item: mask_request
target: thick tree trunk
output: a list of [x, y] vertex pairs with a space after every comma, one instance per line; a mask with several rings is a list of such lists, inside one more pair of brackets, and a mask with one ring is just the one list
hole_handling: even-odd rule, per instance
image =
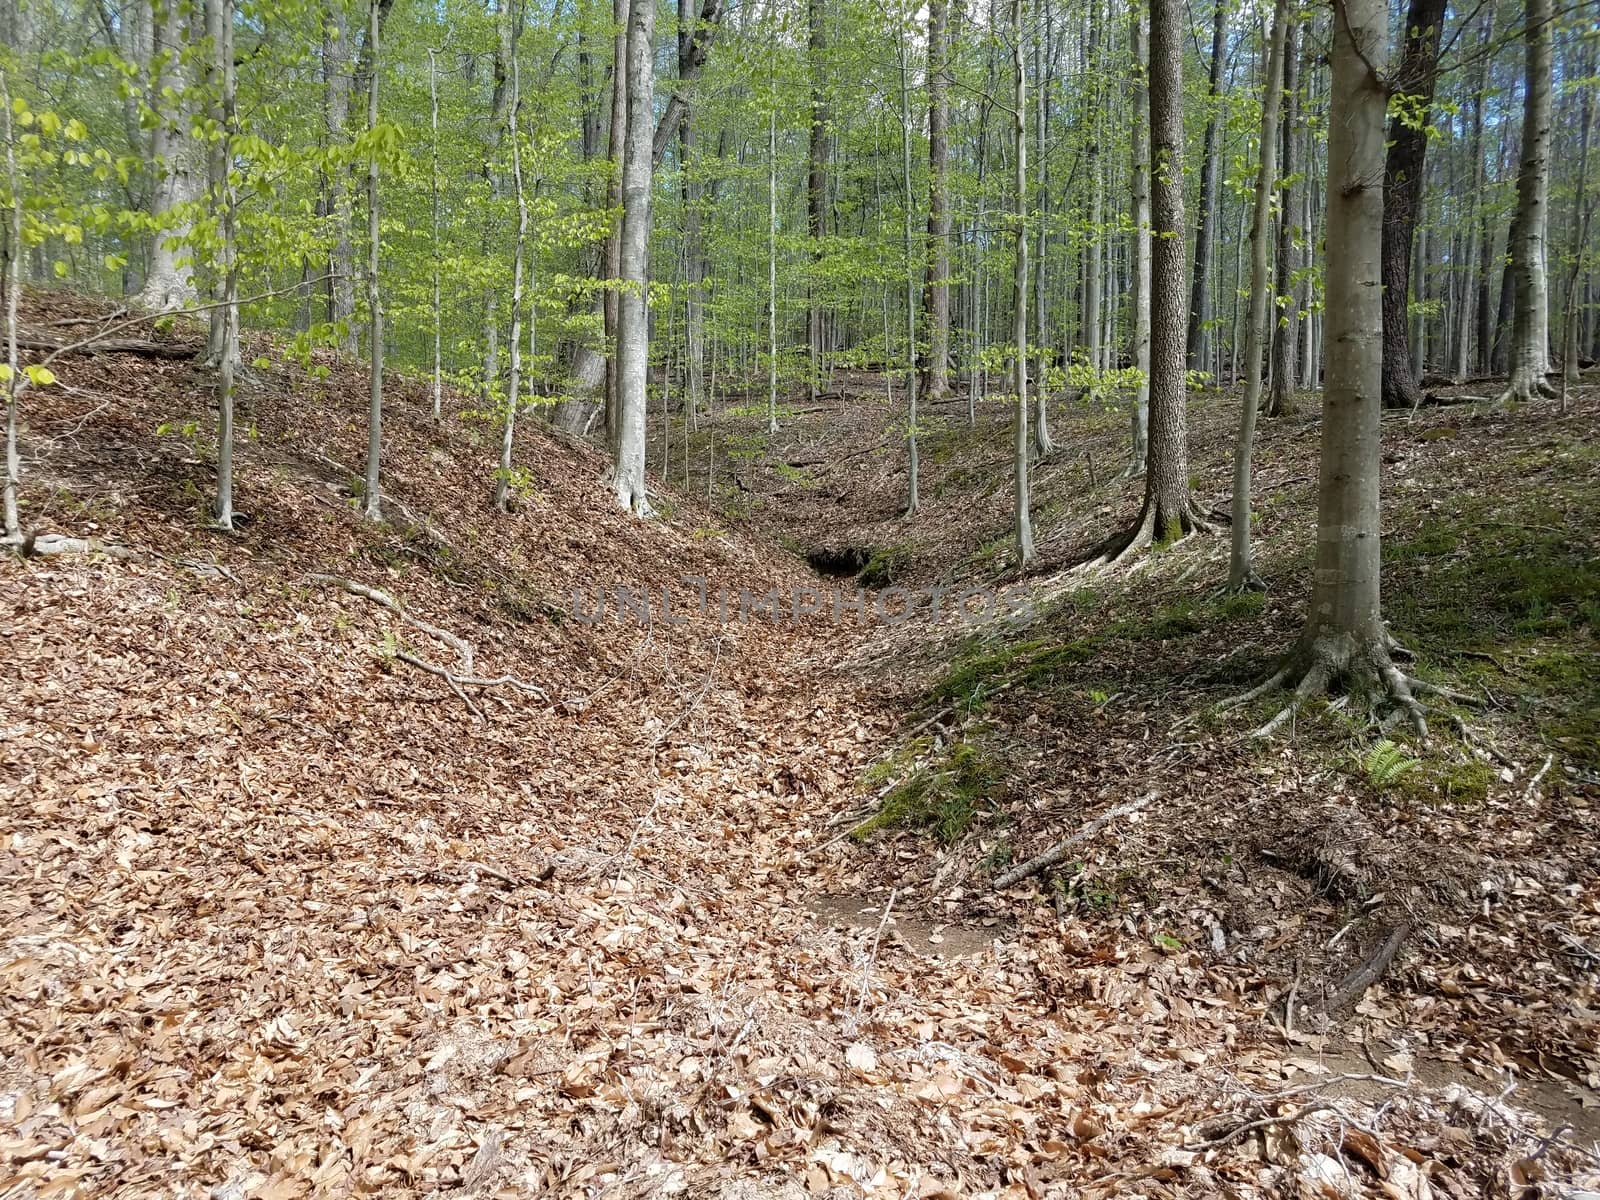
[[151, 159], [158, 176], [150, 193], [150, 215], [157, 228], [149, 270], [138, 303], [148, 309], [162, 311], [189, 306], [196, 298], [190, 211], [203, 195], [202, 149], [191, 136], [196, 91], [188, 77], [185, 7], [177, 0], [164, 0], [155, 7], [153, 57], [160, 62], [150, 99], [156, 118], [151, 137]]
[[[1579, 383], [1579, 357], [1581, 338], [1582, 311], [1579, 305], [1580, 287], [1589, 240], [1592, 206], [1588, 196], [1588, 166], [1594, 107], [1593, 88], [1583, 86], [1579, 99], [1579, 149], [1572, 224], [1571, 264], [1563, 306], [1562, 390], [1561, 395], [1563, 414], [1566, 409], [1568, 389]], [[1592, 79], [1595, 72], [1595, 43], [1592, 37], [1586, 40], [1580, 54], [1579, 76]]]
[[1130, 356], [1140, 375], [1131, 407], [1131, 476], [1145, 471], [1148, 439], [1149, 374], [1151, 358], [1152, 254], [1150, 231], [1151, 214], [1147, 68], [1148, 37], [1142, 3], [1136, 3], [1131, 19], [1132, 91], [1131, 166], [1133, 221], [1133, 330]]
[[617, 295], [616, 408], [612, 489], [619, 505], [642, 517], [651, 512], [646, 493], [645, 468], [649, 336], [647, 302], [649, 236], [651, 227], [653, 83], [652, 71], [655, 10], [654, 0], [631, 0], [627, 12], [624, 62], [626, 79], [621, 185], [623, 212], [618, 243], [619, 290]]
[[[614, 215], [623, 202], [626, 143], [629, 131], [629, 39], [632, 20], [630, 0], [612, 0], [615, 29], [608, 145], [612, 168], [608, 178], [606, 209]], [[621, 422], [618, 386], [619, 320], [622, 224], [626, 214], [620, 218], [613, 216], [605, 248], [604, 273], [608, 283], [603, 300], [605, 340], [611, 351], [605, 362], [605, 390], [604, 421], [608, 448], [615, 463], [620, 463], [622, 455], [620, 442]], [[642, 481], [644, 471], [641, 448], [639, 475]]]
[[1249, 313], [1245, 347], [1245, 382], [1234, 464], [1229, 589], [1263, 588], [1253, 566], [1251, 540], [1252, 455], [1257, 413], [1260, 403], [1264, 347], [1269, 337], [1268, 256], [1271, 196], [1277, 181], [1278, 115], [1282, 98], [1283, 64], [1289, 0], [1275, 0], [1269, 42], [1267, 74], [1263, 89], [1260, 148], [1250, 240], [1251, 256]]
[[1328, 158], [1326, 330], [1332, 347], [1326, 368], [1318, 497], [1318, 530], [1313, 588], [1306, 625], [1298, 646], [1282, 670], [1243, 698], [1252, 698], [1289, 679], [1297, 682], [1292, 702], [1256, 732], [1267, 736], [1290, 719], [1304, 700], [1340, 685], [1371, 698], [1380, 693], [1395, 701], [1420, 734], [1427, 731], [1412, 691], [1413, 684], [1394, 665], [1380, 606], [1380, 428], [1383, 348], [1381, 285], [1385, 87], [1381, 78], [1388, 57], [1384, 0], [1335, 0]]
[[1024, 0], [1012, 0], [1012, 26], [1014, 81], [1013, 136], [1013, 201], [1014, 240], [1013, 311], [1013, 386], [1015, 393], [1014, 442], [1014, 524], [1019, 567], [1028, 567], [1036, 558], [1031, 522], [1029, 409], [1027, 391], [1027, 309], [1028, 281], [1026, 80], [1024, 50]]
[[1207, 118], [1203, 143], [1200, 188], [1200, 210], [1195, 233], [1193, 274], [1186, 337], [1186, 357], [1189, 369], [1208, 370], [1212, 333], [1209, 327], [1211, 316], [1211, 294], [1208, 286], [1212, 259], [1212, 233], [1215, 221], [1218, 195], [1220, 146], [1218, 134], [1218, 121], [1220, 116], [1226, 5], [1218, 0], [1213, 15]]
[[1292, 411], [1297, 368], [1298, 324], [1301, 305], [1297, 295], [1297, 244], [1305, 236], [1300, 216], [1301, 206], [1298, 154], [1299, 140], [1298, 20], [1292, 6], [1285, 34], [1283, 66], [1283, 117], [1280, 140], [1282, 156], [1275, 290], [1276, 319], [1273, 323], [1271, 383], [1266, 406], [1267, 416], [1282, 416]]
[[1510, 380], [1499, 402], [1523, 401], [1554, 394], [1548, 382], [1548, 288], [1545, 258], [1547, 233], [1552, 71], [1551, 0], [1527, 0], [1525, 52], [1526, 70], [1517, 209], [1509, 269], [1514, 277], [1512, 336], [1510, 348]]
[[1408, 332], [1408, 309], [1413, 234], [1419, 214], [1432, 103], [1446, 0], [1410, 0], [1401, 59], [1395, 81], [1397, 112], [1390, 123], [1385, 168], [1382, 266], [1383, 280], [1383, 403], [1387, 408], [1415, 408], [1422, 400], [1422, 392], [1412, 369]]
[[1145, 496], [1140, 515], [1133, 527], [1109, 539], [1096, 553], [1100, 561], [1110, 563], [1154, 543], [1167, 545], [1192, 531], [1211, 528], [1194, 508], [1190, 494], [1187, 449], [1185, 338], [1186, 257], [1184, 242], [1185, 218], [1183, 189], [1184, 145], [1182, 65], [1185, 20], [1183, 0], [1151, 0], [1149, 62], [1153, 248], [1149, 430]]
[[949, 392], [948, 371], [950, 324], [949, 250], [951, 219], [948, 188], [949, 77], [948, 73], [947, 0], [928, 0], [929, 200], [927, 263], [923, 300], [928, 347], [923, 370], [923, 393], [930, 402], [944, 398]]

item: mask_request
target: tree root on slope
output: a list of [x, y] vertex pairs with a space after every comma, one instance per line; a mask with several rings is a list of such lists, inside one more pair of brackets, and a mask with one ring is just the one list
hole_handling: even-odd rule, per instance
[[1218, 527], [1207, 517], [1203, 516], [1191, 501], [1186, 500], [1178, 514], [1169, 516], [1158, 530], [1157, 506], [1147, 501], [1137, 522], [1130, 528], [1113, 535], [1100, 544], [1077, 569], [1103, 569], [1115, 566], [1154, 545], [1158, 536], [1171, 539], [1166, 544], [1175, 545], [1195, 533], [1215, 533]]
[[1219, 708], [1224, 711], [1244, 705], [1297, 679], [1290, 702], [1251, 734], [1256, 738], [1268, 738], [1293, 718], [1308, 700], [1342, 687], [1345, 692], [1393, 706], [1383, 723], [1386, 729], [1400, 720], [1408, 720], [1414, 732], [1423, 739], [1427, 736], [1426, 712], [1416, 693], [1424, 693], [1467, 704], [1479, 704], [1475, 698], [1405, 673], [1394, 662], [1410, 655], [1384, 632], [1379, 639], [1357, 639], [1347, 635], [1324, 634], [1298, 648], [1287, 663], [1264, 682], [1242, 694], [1223, 701]]

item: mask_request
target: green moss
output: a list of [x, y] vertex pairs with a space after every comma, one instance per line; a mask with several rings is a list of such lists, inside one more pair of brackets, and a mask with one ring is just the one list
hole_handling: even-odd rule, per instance
[[1479, 807], [1485, 802], [1498, 777], [1493, 767], [1475, 758], [1444, 761], [1433, 759], [1420, 760], [1417, 769], [1407, 773], [1399, 782], [1400, 792], [1411, 800], [1425, 803], [1443, 802], [1468, 807]]
[[876, 550], [859, 575], [861, 585], [868, 588], [881, 588], [889, 585], [899, 578], [908, 564], [910, 556], [908, 548], [903, 545], [895, 545]]
[[943, 844], [951, 845], [965, 835], [991, 800], [1002, 779], [1001, 769], [986, 749], [974, 740], [964, 739], [952, 743], [940, 757], [917, 768], [900, 783], [889, 790], [875, 814], [851, 832], [855, 839], [864, 840], [882, 828], [902, 828], [932, 835]]
[[1068, 668], [1092, 659], [1101, 644], [1098, 638], [1086, 637], [1064, 642], [1042, 639], [1013, 642], [982, 653], [976, 652], [976, 642], [970, 645], [967, 652], [957, 657], [950, 670], [934, 685], [929, 698], [936, 704], [952, 704], [968, 710], [980, 709], [994, 694], [1017, 685], [1039, 687], [1053, 685], [1068, 673]]

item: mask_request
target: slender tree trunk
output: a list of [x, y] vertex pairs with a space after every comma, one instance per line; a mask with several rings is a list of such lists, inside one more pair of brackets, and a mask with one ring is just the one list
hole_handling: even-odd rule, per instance
[[1234, 591], [1264, 588], [1253, 567], [1251, 540], [1252, 459], [1256, 420], [1260, 403], [1264, 349], [1269, 336], [1268, 255], [1271, 198], [1277, 179], [1278, 119], [1283, 87], [1283, 63], [1289, 0], [1275, 0], [1269, 41], [1267, 75], [1263, 88], [1260, 149], [1250, 241], [1251, 255], [1249, 313], [1245, 347], [1245, 383], [1234, 464], [1229, 588]]
[[[623, 178], [629, 122], [629, 39], [632, 19], [630, 0], [613, 0], [615, 31], [608, 146], [612, 167], [608, 180], [606, 204], [609, 212], [616, 213], [623, 202]], [[627, 217], [613, 217], [605, 252], [605, 276], [610, 282], [604, 294], [604, 328], [607, 345], [613, 348], [605, 363], [605, 422], [608, 444], [614, 463], [621, 462], [618, 374], [620, 290], [622, 226]], [[639, 475], [642, 482], [644, 470], [641, 450]]]
[[1013, 298], [1013, 385], [1016, 395], [1014, 431], [1014, 516], [1019, 567], [1029, 567], [1036, 559], [1031, 520], [1029, 409], [1027, 393], [1027, 309], [1028, 281], [1026, 80], [1024, 50], [1024, 0], [1012, 0], [1012, 22], [1014, 80], [1013, 139], [1013, 219], [1015, 223]]
[[1428, 255], [1428, 232], [1423, 215], [1419, 213], [1415, 235], [1414, 291], [1420, 311], [1415, 316], [1411, 348], [1411, 366], [1412, 377], [1419, 385], [1425, 373], [1428, 342], [1428, 329], [1426, 306], [1430, 298], [1427, 269]]
[[1471, 95], [1472, 115], [1469, 149], [1472, 163], [1471, 186], [1466, 199], [1466, 217], [1461, 232], [1464, 248], [1460, 295], [1454, 375], [1456, 382], [1464, 382], [1470, 373], [1472, 335], [1474, 331], [1475, 293], [1474, 282], [1491, 249], [1481, 237], [1474, 240], [1476, 229], [1475, 213], [1485, 180], [1483, 158], [1484, 99], [1489, 61], [1488, 45], [1493, 31], [1493, 8], [1486, 12], [1477, 48], [1479, 58]]
[[1088, 9], [1089, 31], [1087, 53], [1088, 76], [1087, 87], [1092, 111], [1088, 146], [1085, 158], [1091, 193], [1087, 234], [1088, 238], [1084, 288], [1083, 334], [1090, 367], [1097, 371], [1104, 369], [1105, 362], [1101, 339], [1101, 313], [1104, 283], [1104, 203], [1105, 193], [1099, 142], [1102, 131], [1101, 99], [1100, 8], [1099, 0], [1090, 0]]
[[1130, 476], [1144, 473], [1147, 453], [1150, 385], [1152, 274], [1149, 126], [1147, 71], [1148, 41], [1143, 0], [1135, 0], [1131, 18], [1132, 93], [1131, 140], [1132, 156], [1131, 169], [1133, 212], [1133, 330], [1131, 356], [1140, 376], [1132, 401]]
[[[324, 175], [324, 211], [332, 225], [332, 245], [328, 264], [327, 319], [343, 327], [337, 343], [346, 353], [355, 354], [358, 344], [354, 321], [356, 275], [352, 242], [353, 212], [350, 184], [341, 165], [329, 166]], [[348, 130], [351, 86], [350, 33], [344, 0], [331, 0], [323, 31], [322, 64], [324, 87], [324, 134], [329, 149], [344, 143]]]
[[948, 190], [949, 75], [948, 71], [947, 0], [928, 0], [929, 204], [926, 277], [923, 300], [925, 309], [928, 346], [924, 367], [924, 394], [930, 402], [941, 399], [949, 393], [948, 372], [950, 329], [949, 247], [951, 232], [951, 217]]
[[521, 319], [524, 295], [524, 260], [529, 221], [529, 213], [521, 164], [518, 126], [520, 115], [520, 74], [515, 42], [511, 56], [511, 88], [508, 135], [511, 141], [513, 182], [518, 218], [513, 257], [513, 280], [510, 301], [511, 319], [508, 343], [509, 359], [509, 374], [501, 448], [493, 500], [496, 511], [507, 512], [512, 477], [515, 429], [520, 403], [521, 381]]
[[[375, 521], [382, 520], [380, 473], [382, 426], [383, 319], [379, 289], [380, 241], [379, 169], [376, 148], [369, 154], [367, 176], [368, 241], [367, 297], [369, 313], [369, 366], [370, 376], [369, 437], [365, 481], [365, 517]], [[378, 67], [381, 60], [379, 0], [369, 0], [366, 55], [367, 89], [367, 126], [369, 133], [377, 128], [379, 105]]]
[[908, 466], [906, 516], [916, 515], [919, 508], [919, 485], [917, 331], [917, 270], [915, 241], [913, 234], [913, 186], [911, 150], [910, 67], [905, 16], [902, 8], [898, 41], [900, 76], [902, 174], [904, 202], [903, 211], [903, 234], [906, 318], [907, 411]]
[[1409, 297], [1413, 235], [1420, 209], [1428, 134], [1446, 0], [1409, 0], [1401, 62], [1392, 85], [1396, 90], [1398, 109], [1389, 127], [1384, 190], [1383, 307], [1384, 344], [1383, 365], [1383, 401], [1387, 408], [1416, 408], [1424, 397], [1413, 371], [1408, 341]]
[[1208, 287], [1212, 258], [1212, 235], [1218, 202], [1220, 145], [1218, 129], [1222, 100], [1221, 96], [1226, 10], [1223, 0], [1218, 0], [1213, 15], [1207, 118], [1203, 143], [1200, 188], [1200, 211], [1196, 227], [1193, 276], [1186, 339], [1187, 360], [1190, 369], [1208, 371], [1213, 334], [1210, 329], [1211, 297]]
[[778, 433], [777, 406], [777, 370], [778, 366], [776, 266], [777, 260], [777, 211], [776, 110], [777, 99], [772, 70], [772, 56], [776, 48], [772, 46], [769, 50], [768, 102], [769, 113], [768, 146], [768, 183], [769, 201], [768, 226], [768, 434]]
[[[1592, 217], [1592, 204], [1587, 196], [1589, 155], [1594, 106], [1593, 87], [1581, 86], [1579, 98], [1579, 148], [1572, 227], [1571, 266], [1564, 297], [1563, 314], [1562, 386], [1560, 392], [1562, 416], [1567, 412], [1567, 390], [1579, 384], [1579, 365], [1582, 313], [1578, 303], [1580, 294], [1579, 282], [1583, 275]], [[1595, 72], [1594, 38], [1592, 34], [1581, 44], [1579, 77], [1593, 79]]]
[[219, 376], [218, 479], [216, 522], [220, 529], [233, 531], [235, 370], [239, 354], [238, 275], [235, 236], [237, 198], [229, 176], [232, 165], [232, 139], [235, 128], [236, 84], [234, 57], [234, 0], [206, 0], [206, 22], [210, 37], [214, 77], [220, 89], [216, 100], [220, 134], [212, 149], [212, 184], [220, 211], [221, 241], [218, 279], [220, 331], [217, 361]]
[[[678, 132], [683, 205], [683, 268], [685, 300], [685, 402], [690, 426], [694, 423], [705, 399], [704, 376], [705, 340], [703, 297], [704, 262], [701, 229], [701, 187], [697, 174], [699, 167], [695, 154], [696, 132], [693, 109], [686, 107]], [[679, 0], [678, 67], [680, 86], [693, 69], [694, 25], [698, 11], [694, 0]]]
[[1515, 277], [1510, 379], [1499, 403], [1528, 400], [1555, 393], [1548, 383], [1548, 289], [1545, 259], [1548, 203], [1552, 70], [1552, 0], [1527, 0], [1525, 37], [1526, 75], [1516, 218], [1510, 268]]
[[432, 234], [433, 362], [431, 397], [432, 416], [436, 422], [442, 417], [442, 374], [441, 329], [442, 325], [439, 223], [438, 114], [435, 49], [430, 47], [428, 51], [431, 118], [430, 164], [430, 199]]
[[654, 0], [630, 0], [627, 13], [624, 55], [626, 86], [620, 97], [625, 105], [621, 185], [623, 213], [618, 242], [619, 290], [617, 298], [616, 407], [613, 491], [619, 505], [641, 516], [650, 514], [645, 477], [646, 406], [649, 348], [647, 300], [649, 239], [651, 230], [653, 75]]
[[1300, 305], [1296, 297], [1297, 243], [1304, 234], [1300, 221], [1299, 168], [1297, 152], [1299, 143], [1298, 18], [1292, 3], [1285, 32], [1283, 59], [1283, 117], [1280, 140], [1283, 159], [1281, 168], [1275, 295], [1276, 319], [1273, 323], [1271, 385], [1265, 410], [1269, 416], [1282, 416], [1292, 411], [1297, 368], [1296, 357]]
[[0, 109], [4, 116], [7, 177], [9, 206], [7, 235], [4, 246], [4, 296], [6, 315], [6, 359], [9, 375], [6, 381], [6, 420], [5, 475], [3, 497], [4, 541], [13, 546], [21, 541], [18, 495], [20, 484], [20, 462], [18, 446], [19, 402], [23, 380], [19, 361], [18, 340], [18, 310], [23, 227], [21, 179], [17, 163], [12, 97], [9, 82], [4, 70], [0, 67]]
[[1034, 21], [1040, 30], [1034, 41], [1036, 126], [1035, 130], [1038, 224], [1035, 233], [1036, 254], [1032, 263], [1033, 277], [1035, 352], [1038, 365], [1034, 396], [1034, 441], [1041, 458], [1054, 454], [1056, 448], [1049, 426], [1049, 390], [1046, 382], [1049, 350], [1045, 336], [1047, 326], [1046, 245], [1050, 196], [1046, 134], [1049, 120], [1048, 94], [1051, 84], [1050, 32], [1051, 28], [1049, 0], [1040, 0], [1040, 14]]

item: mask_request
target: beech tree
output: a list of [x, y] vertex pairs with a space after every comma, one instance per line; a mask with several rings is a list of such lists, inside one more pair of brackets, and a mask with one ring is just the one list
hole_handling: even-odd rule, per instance
[[649, 361], [647, 297], [653, 175], [653, 43], [656, 10], [652, 0], [628, 0], [625, 47], [625, 88], [621, 97], [626, 107], [622, 148], [622, 218], [619, 238], [616, 352], [617, 393], [612, 488], [617, 504], [641, 516], [650, 515], [645, 476], [646, 422], [646, 390]]
[[1294, 684], [1293, 700], [1256, 732], [1265, 737], [1283, 725], [1306, 699], [1339, 687], [1375, 703], [1386, 699], [1424, 736], [1427, 724], [1415, 694], [1423, 685], [1405, 675], [1393, 662], [1399, 648], [1387, 631], [1381, 612], [1380, 429], [1383, 363], [1381, 279], [1387, 47], [1385, 8], [1382, 0], [1335, 0], [1327, 188], [1327, 337], [1339, 351], [1329, 356], [1323, 393], [1316, 550], [1312, 592], [1303, 634], [1285, 663], [1270, 679], [1238, 700], [1250, 700], [1288, 681]]
[[1547, 379], [1549, 369], [1548, 281], [1545, 258], [1548, 212], [1552, 61], [1551, 0], [1528, 0], [1526, 10], [1524, 103], [1517, 191], [1517, 208], [1510, 235], [1510, 275], [1514, 280], [1509, 382], [1498, 403], [1527, 400], [1556, 394]]
[[1150, 118], [1153, 253], [1149, 393], [1149, 437], [1143, 506], [1134, 526], [1105, 542], [1094, 555], [1097, 562], [1112, 563], [1155, 542], [1171, 543], [1191, 532], [1211, 530], [1191, 498], [1188, 465], [1185, 343], [1187, 294], [1183, 181], [1184, 155], [1182, 51], [1186, 34], [1183, 7], [1177, 0], [1151, 0], [1148, 75]]

